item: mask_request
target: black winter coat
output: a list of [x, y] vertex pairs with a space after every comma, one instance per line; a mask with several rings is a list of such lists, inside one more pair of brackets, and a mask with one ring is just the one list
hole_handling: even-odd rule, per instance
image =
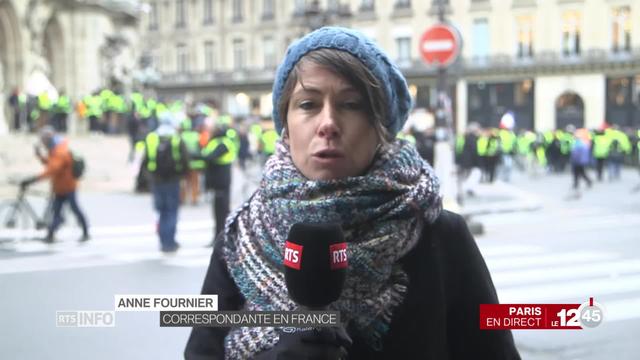
[[[400, 261], [410, 280], [408, 292], [402, 305], [396, 309], [381, 352], [375, 352], [362, 341], [352, 335], [354, 343], [349, 353], [349, 359], [431, 359], [435, 360], [456, 359], [478, 359], [505, 360], [520, 359], [510, 331], [491, 330], [479, 330], [479, 304], [498, 302], [496, 292], [487, 268], [474, 240], [461, 216], [444, 210], [435, 223], [424, 229], [419, 244]], [[219, 310], [240, 310], [244, 301], [229, 273], [222, 257], [221, 241], [217, 241], [202, 289], [202, 294], [218, 294]], [[229, 328], [198, 327], [193, 329], [185, 350], [185, 358], [189, 360], [224, 359], [224, 349], [223, 340]]]

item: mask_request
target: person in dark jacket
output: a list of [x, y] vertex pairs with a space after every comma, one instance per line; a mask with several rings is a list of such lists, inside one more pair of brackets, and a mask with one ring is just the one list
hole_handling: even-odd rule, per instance
[[572, 168], [573, 180], [573, 189], [578, 192], [579, 188], [579, 182], [582, 177], [589, 188], [592, 184], [591, 179], [587, 176], [586, 171], [587, 166], [591, 163], [591, 153], [589, 148], [589, 144], [587, 139], [576, 137], [570, 154], [570, 160]]
[[173, 253], [178, 250], [179, 245], [175, 238], [177, 229], [178, 215], [180, 203], [180, 182], [189, 165], [189, 155], [185, 145], [178, 134], [176, 128], [174, 116], [169, 111], [160, 115], [158, 128], [148, 134], [144, 141], [144, 155], [142, 166], [147, 169], [151, 176], [151, 188], [153, 196], [153, 205], [158, 214], [158, 234], [160, 242], [160, 250], [164, 253]]
[[202, 290], [202, 294], [217, 294], [219, 310], [280, 311], [294, 310], [297, 306], [290, 298], [284, 281], [283, 250], [290, 226], [300, 222], [340, 222], [348, 244], [349, 266], [342, 294], [329, 308], [339, 311], [348, 339], [338, 333], [322, 339], [304, 338], [282, 341], [277, 329], [263, 327], [193, 328], [185, 350], [185, 359], [275, 359], [285, 353], [294, 353], [306, 358], [321, 344], [327, 348], [344, 347], [350, 359], [520, 359], [511, 334], [507, 331], [480, 331], [479, 326], [479, 305], [497, 303], [497, 295], [485, 263], [463, 219], [458, 215], [443, 210], [438, 181], [431, 166], [420, 157], [413, 145], [394, 137], [405, 122], [412, 104], [406, 81], [398, 69], [378, 47], [357, 31], [326, 26], [311, 33], [291, 45], [277, 72], [273, 88], [273, 119], [282, 139], [277, 145], [276, 152], [266, 164], [260, 186], [248, 201], [228, 217], [224, 231], [218, 235]]
[[[205, 186], [207, 190], [213, 190], [214, 194], [212, 210], [215, 223], [214, 236], [222, 230], [224, 225], [225, 220], [230, 210], [231, 187], [232, 175], [232, 165], [237, 156], [236, 144], [227, 135], [227, 127], [222, 125], [215, 125], [211, 132], [211, 136], [209, 141], [202, 151], [202, 157], [205, 161], [206, 165], [205, 174]], [[213, 239], [210, 245], [213, 246]]]

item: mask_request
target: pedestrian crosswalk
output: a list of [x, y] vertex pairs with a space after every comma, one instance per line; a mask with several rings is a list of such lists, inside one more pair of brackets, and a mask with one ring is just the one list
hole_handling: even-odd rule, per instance
[[[489, 245], [479, 240], [479, 246], [488, 267], [502, 303], [581, 303], [592, 297], [605, 306], [608, 322], [640, 317], [640, 256], [613, 251], [595, 251], [587, 249], [561, 252], [546, 245], [504, 244], [493, 242]], [[47, 245], [37, 241], [21, 241], [8, 244], [0, 244], [0, 275], [106, 266], [116, 266], [149, 262], [170, 268], [183, 268], [206, 269], [211, 255], [211, 248], [205, 246], [211, 241], [212, 222], [208, 220], [195, 221], [184, 221], [180, 223], [177, 237], [182, 246], [176, 254], [164, 255], [158, 249], [158, 240], [153, 225], [93, 228], [93, 239], [84, 244], [76, 243], [74, 229], [63, 229], [59, 235], [63, 240], [52, 245]]]
[[607, 321], [617, 321], [635, 318], [640, 318], [640, 257], [633, 257], [621, 253], [580, 250], [569, 253], [554, 253], [551, 249], [540, 246], [510, 245], [505, 247], [480, 247], [490, 272], [501, 303], [510, 304], [561, 303], [583, 303], [592, 296], [605, 307]]
[[0, 275], [42, 271], [51, 271], [90, 267], [111, 266], [139, 263], [148, 261], [171, 267], [201, 267], [205, 268], [208, 264], [212, 249], [207, 246], [212, 238], [212, 220], [184, 221], [178, 225], [177, 241], [182, 245], [178, 252], [171, 254], [164, 254], [159, 251], [159, 241], [155, 232], [155, 225], [142, 225], [114, 227], [92, 227], [92, 239], [84, 244], [75, 241], [80, 235], [77, 229], [63, 228], [56, 234], [60, 240], [52, 244], [46, 244], [34, 239], [44, 235], [35, 231], [15, 232], [4, 237], [20, 240], [0, 242]]

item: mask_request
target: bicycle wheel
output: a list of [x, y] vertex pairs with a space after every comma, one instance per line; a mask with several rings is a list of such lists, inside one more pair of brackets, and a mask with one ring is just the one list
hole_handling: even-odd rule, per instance
[[0, 206], [0, 240], [5, 241], [17, 240], [26, 238], [33, 237], [31, 229], [33, 229], [35, 224], [28, 214], [22, 208], [19, 202], [15, 201], [8, 201], [1, 205]]

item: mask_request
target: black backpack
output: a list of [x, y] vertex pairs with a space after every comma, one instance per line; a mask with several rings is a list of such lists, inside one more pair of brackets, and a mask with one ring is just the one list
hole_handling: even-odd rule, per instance
[[154, 171], [155, 175], [161, 178], [171, 178], [179, 173], [176, 168], [177, 163], [173, 156], [172, 141], [172, 137], [161, 137], [159, 142], [157, 151], [156, 156], [156, 170]]
[[85, 162], [82, 156], [78, 155], [77, 153], [71, 152], [72, 164], [71, 163], [72, 174], [75, 179], [78, 179], [82, 177], [86, 169]]

